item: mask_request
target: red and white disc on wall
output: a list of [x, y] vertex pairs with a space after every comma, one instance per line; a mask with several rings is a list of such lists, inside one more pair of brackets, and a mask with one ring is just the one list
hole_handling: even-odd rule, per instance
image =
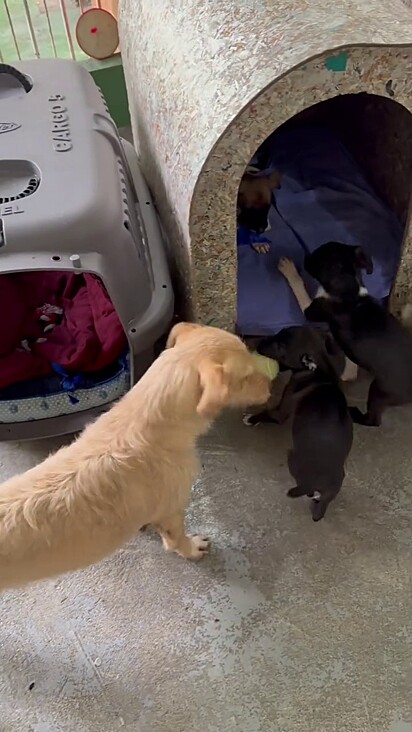
[[98, 8], [92, 8], [83, 13], [79, 18], [76, 25], [76, 36], [79, 47], [90, 57], [99, 60], [106, 59], [114, 54], [119, 45], [118, 24], [116, 18], [108, 11]]

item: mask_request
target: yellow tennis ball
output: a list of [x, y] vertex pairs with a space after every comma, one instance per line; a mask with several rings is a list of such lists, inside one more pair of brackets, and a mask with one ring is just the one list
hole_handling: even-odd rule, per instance
[[267, 376], [272, 380], [276, 379], [279, 372], [279, 365], [277, 361], [271, 358], [266, 357], [261, 355], [256, 352], [253, 352], [253, 358], [255, 362], [257, 369], [262, 373]]

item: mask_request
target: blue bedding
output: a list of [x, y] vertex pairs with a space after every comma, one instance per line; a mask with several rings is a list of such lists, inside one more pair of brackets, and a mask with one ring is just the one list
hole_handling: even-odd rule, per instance
[[[273, 191], [273, 203], [269, 215], [270, 228], [264, 235], [271, 241], [269, 254], [258, 254], [248, 245], [238, 245], [238, 304], [237, 327], [242, 335], [262, 335], [275, 334], [283, 328], [304, 323], [304, 318], [286, 281], [277, 270], [277, 263], [282, 255], [292, 258], [302, 273], [304, 255], [329, 241], [337, 241], [351, 245], [361, 246], [373, 257], [374, 273], [364, 276], [365, 285], [372, 296], [381, 300], [389, 295], [399, 264], [403, 234], [403, 229], [396, 216], [378, 196], [366, 180], [360, 168], [338, 138], [329, 130], [312, 127], [274, 133], [266, 145], [265, 165], [268, 171], [275, 169], [282, 173], [281, 189]], [[313, 295], [319, 285], [304, 274], [309, 293]]]

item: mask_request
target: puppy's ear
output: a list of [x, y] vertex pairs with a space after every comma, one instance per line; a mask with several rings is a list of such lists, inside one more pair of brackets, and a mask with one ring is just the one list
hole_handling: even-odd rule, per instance
[[261, 340], [257, 345], [256, 349], [259, 354], [282, 362], [285, 360], [287, 348], [285, 342], [279, 337], [269, 337]]
[[215, 418], [227, 403], [229, 389], [223, 365], [206, 358], [200, 362], [198, 367], [201, 390], [201, 395], [197, 407], [197, 413], [201, 416], [210, 419]]
[[373, 261], [369, 254], [364, 251], [362, 247], [355, 247], [355, 257], [356, 265], [361, 269], [365, 270], [367, 274], [372, 274], [373, 270]]
[[173, 348], [180, 339], [188, 336], [192, 331], [198, 327], [196, 324], [189, 323], [185, 322], [182, 322], [175, 325], [170, 332], [166, 344], [166, 348]]

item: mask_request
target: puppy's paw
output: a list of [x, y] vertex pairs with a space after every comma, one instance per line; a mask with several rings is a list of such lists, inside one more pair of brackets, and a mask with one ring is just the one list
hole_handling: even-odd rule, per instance
[[292, 498], [295, 498], [300, 497], [306, 495], [306, 490], [298, 486], [294, 486], [296, 487], [291, 488], [287, 491], [287, 495]]
[[300, 278], [299, 274], [293, 261], [286, 257], [281, 257], [278, 264], [278, 269], [288, 281], [295, 280]]
[[272, 412], [265, 411], [252, 415], [248, 414], [243, 417], [243, 422], [248, 426], [257, 426], [261, 424], [275, 424], [280, 425], [284, 422], [286, 418], [280, 413], [276, 410], [270, 411]]
[[380, 422], [372, 416], [367, 413], [363, 414], [357, 407], [349, 407], [349, 411], [353, 422], [360, 425], [372, 427], [380, 427]]
[[266, 254], [269, 252], [270, 246], [267, 244], [255, 244], [251, 246], [257, 253], [262, 254]]
[[243, 423], [247, 426], [257, 426], [260, 422], [260, 415], [258, 414], [245, 414], [242, 418]]
[[349, 407], [349, 412], [352, 419], [354, 423], [361, 424], [365, 423], [364, 422], [364, 415], [360, 410], [359, 408], [355, 407]]
[[314, 497], [311, 502], [311, 507], [312, 521], [317, 522], [324, 518], [327, 506], [321, 501], [317, 500]]
[[207, 537], [203, 537], [199, 535], [193, 535], [195, 536], [188, 537], [190, 541], [191, 547], [191, 553], [187, 558], [192, 560], [197, 561], [203, 558], [206, 553], [207, 555], [210, 545], [210, 541]]

